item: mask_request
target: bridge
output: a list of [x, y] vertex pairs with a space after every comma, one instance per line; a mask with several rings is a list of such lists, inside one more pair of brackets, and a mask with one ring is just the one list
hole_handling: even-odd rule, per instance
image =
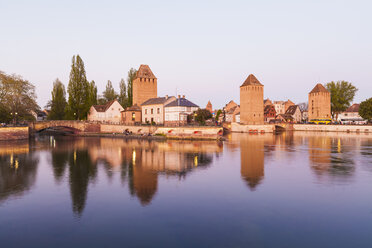
[[86, 121], [80, 121], [60, 120], [56, 120], [54, 121], [48, 121], [34, 122], [29, 124], [30, 132], [31, 133], [36, 133], [52, 128], [63, 128], [68, 129], [74, 132], [74, 133], [85, 132], [100, 132], [100, 124], [88, 122]]

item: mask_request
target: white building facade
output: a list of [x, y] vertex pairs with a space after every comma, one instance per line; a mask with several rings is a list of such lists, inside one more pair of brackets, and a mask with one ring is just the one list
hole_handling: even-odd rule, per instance
[[200, 107], [193, 103], [188, 100], [183, 96], [181, 99], [180, 95], [176, 100], [169, 103], [164, 107], [165, 115], [165, 120], [164, 124], [167, 126], [179, 126], [187, 124], [187, 116], [191, 114], [192, 114], [199, 109], [199, 108]]
[[124, 109], [117, 100], [113, 100], [104, 105], [94, 105], [90, 108], [87, 119], [89, 121], [93, 121], [106, 123], [119, 124], [121, 121], [121, 113]]

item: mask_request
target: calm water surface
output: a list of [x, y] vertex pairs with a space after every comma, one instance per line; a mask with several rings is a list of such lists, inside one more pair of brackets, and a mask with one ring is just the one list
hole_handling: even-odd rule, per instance
[[260, 247], [372, 247], [372, 135], [295, 133], [279, 135], [231, 135], [226, 142], [200, 142], [125, 140], [117, 138], [82, 138], [42, 136], [28, 142], [12, 142], [0, 143], [0, 247]]

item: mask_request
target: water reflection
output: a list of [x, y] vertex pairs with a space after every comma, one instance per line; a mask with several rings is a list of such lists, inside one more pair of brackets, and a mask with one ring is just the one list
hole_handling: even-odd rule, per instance
[[78, 216], [82, 215], [86, 205], [90, 185], [96, 183], [100, 176], [98, 171], [103, 171], [109, 180], [113, 180], [117, 173], [123, 187], [128, 187], [130, 195], [138, 199], [142, 206], [147, 206], [155, 199], [158, 192], [160, 177], [183, 180], [192, 172], [207, 168], [220, 156], [225, 146], [228, 153], [240, 155], [240, 175], [245, 184], [251, 191], [255, 191], [263, 184], [268, 164], [284, 166], [296, 160], [296, 166], [305, 166], [313, 172], [316, 182], [324, 184], [341, 183], [350, 183], [356, 172], [356, 166], [358, 162], [366, 170], [372, 171], [368, 164], [371, 160], [372, 143], [369, 137], [332, 134], [315, 134], [307, 133], [295, 134], [287, 133], [280, 135], [273, 135], [269, 134], [247, 135], [236, 134], [229, 136], [225, 143], [211, 141], [211, 142], [168, 141], [158, 142], [142, 140], [126, 140], [117, 138], [38, 137], [35, 142], [17, 142], [0, 144], [0, 204], [12, 196], [20, 196], [29, 191], [35, 184], [39, 160], [40, 151], [48, 151], [50, 155], [47, 160], [52, 172], [56, 186], [68, 183], [73, 212]]
[[14, 146], [7, 143], [1, 145], [0, 152], [0, 203], [6, 200], [11, 197], [18, 197], [29, 191], [35, 183], [38, 165], [38, 156], [32, 152], [30, 152], [29, 145], [28, 141], [26, 142], [16, 142]]
[[44, 145], [48, 144], [51, 151], [51, 162], [56, 183], [61, 183], [65, 175], [66, 167], [68, 167], [68, 178], [74, 214], [75, 212], [79, 217], [84, 209], [87, 198], [89, 184], [97, 179], [97, 168], [102, 167], [110, 179], [115, 171], [120, 171], [121, 180], [123, 185], [128, 184], [131, 195], [137, 197], [143, 206], [150, 204], [158, 189], [158, 178], [159, 174], [164, 174], [168, 176], [174, 176], [180, 179], [185, 178], [187, 174], [194, 169], [205, 168], [212, 162], [213, 154], [222, 152], [223, 147], [222, 143], [214, 142], [181, 142], [177, 141], [159, 142], [152, 142], [140, 140], [108, 139], [92, 139], [56, 137], [51, 140], [47, 139], [39, 139]]

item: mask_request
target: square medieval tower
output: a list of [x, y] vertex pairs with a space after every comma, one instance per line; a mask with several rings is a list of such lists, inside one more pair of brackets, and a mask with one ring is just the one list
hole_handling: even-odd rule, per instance
[[133, 93], [133, 105], [137, 104], [139, 106], [144, 102], [152, 98], [157, 98], [157, 79], [153, 73], [148, 65], [140, 65], [140, 66], [133, 81], [132, 91]]
[[330, 92], [321, 84], [317, 84], [309, 94], [308, 111], [308, 117], [309, 121], [313, 119], [318, 119], [331, 118], [331, 99]]
[[263, 92], [264, 87], [257, 79], [253, 74], [250, 74], [243, 84], [240, 87], [240, 123], [245, 124], [253, 125], [264, 124], [264, 115]]

